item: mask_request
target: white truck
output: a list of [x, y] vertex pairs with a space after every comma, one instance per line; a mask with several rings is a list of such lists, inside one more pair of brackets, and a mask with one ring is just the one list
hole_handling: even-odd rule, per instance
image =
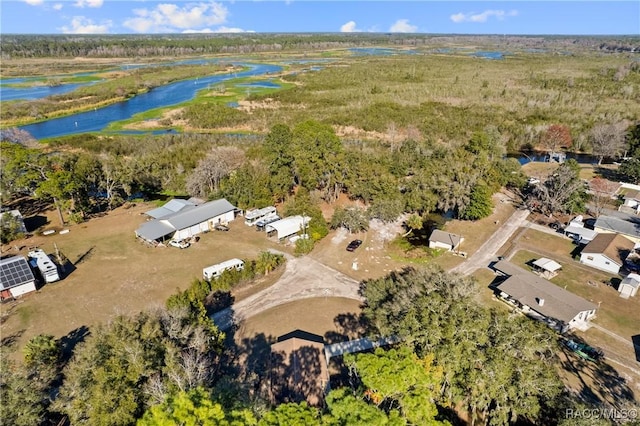
[[235, 258], [204, 268], [203, 271], [203, 276], [206, 281], [209, 281], [213, 279], [217, 279], [223, 272], [231, 270], [235, 270], [240, 271], [244, 269], [244, 263], [241, 259]]

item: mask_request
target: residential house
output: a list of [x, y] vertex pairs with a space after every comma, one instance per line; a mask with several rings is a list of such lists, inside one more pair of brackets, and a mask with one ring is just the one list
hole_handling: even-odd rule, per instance
[[[227, 224], [235, 218], [235, 213], [237, 209], [225, 199], [220, 199], [203, 204], [195, 206], [184, 205], [177, 211], [143, 223], [135, 232], [136, 236], [149, 242], [155, 243], [169, 239], [182, 240], [214, 229], [215, 225], [220, 224]], [[153, 214], [162, 214], [162, 212], [157, 212]]]
[[596, 305], [542, 278], [535, 274], [505, 260], [501, 260], [494, 265], [494, 271], [506, 278], [495, 286], [499, 297], [518, 308], [522, 312], [531, 317], [541, 321], [562, 333], [572, 329], [588, 330], [590, 320], [596, 317]]
[[631, 272], [628, 276], [623, 279], [618, 288], [619, 294], [620, 292], [620, 297], [626, 298], [632, 297], [636, 295], [640, 286], [640, 275]]
[[605, 215], [598, 217], [594, 226], [594, 230], [599, 233], [611, 233], [620, 234], [626, 237], [636, 243], [640, 243], [640, 218], [635, 216], [617, 212], [615, 216], [609, 215], [610, 216]]
[[14, 256], [0, 260], [0, 299], [2, 300], [19, 297], [30, 292], [36, 291], [36, 280], [27, 260], [24, 256]]
[[442, 248], [448, 251], [454, 251], [459, 249], [460, 245], [464, 240], [464, 237], [437, 229], [432, 231], [432, 232], [429, 238], [429, 248], [436, 249]]
[[324, 340], [322, 336], [299, 330], [295, 330], [278, 338], [277, 343], [271, 344], [270, 370], [270, 395], [273, 403], [301, 402], [305, 401], [312, 406], [321, 406], [324, 400], [324, 396], [329, 387], [329, 376], [324, 349]]
[[622, 235], [607, 233], [597, 235], [589, 244], [587, 244], [581, 252], [580, 262], [586, 265], [614, 274], [618, 274], [627, 257], [633, 250], [635, 243]]

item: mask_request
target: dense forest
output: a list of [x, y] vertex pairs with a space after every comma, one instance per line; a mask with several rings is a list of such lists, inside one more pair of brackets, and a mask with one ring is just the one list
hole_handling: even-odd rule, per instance
[[500, 44], [522, 48], [576, 48], [592, 49], [595, 45], [601, 51], [637, 51], [639, 46], [637, 37], [613, 37], [511, 36], [507, 37], [499, 36], [415, 35], [363, 33], [359, 34], [326, 34], [306, 33], [286, 34], [196, 34], [134, 35], [20, 35], [2, 34], [0, 53], [3, 59], [14, 58], [59, 57], [139, 57], [217, 54], [247, 54], [259, 52], [278, 52], [320, 50], [358, 46], [388, 45], [411, 46], [439, 45], [454, 42], [463, 45], [467, 43]]

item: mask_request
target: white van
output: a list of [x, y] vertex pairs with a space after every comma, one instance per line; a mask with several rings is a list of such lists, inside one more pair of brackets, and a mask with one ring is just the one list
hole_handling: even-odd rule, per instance
[[210, 266], [203, 269], [203, 276], [205, 280], [209, 281], [213, 279], [217, 279], [223, 272], [230, 270], [235, 270], [240, 271], [244, 269], [244, 262], [240, 259], [234, 258], [215, 265]]

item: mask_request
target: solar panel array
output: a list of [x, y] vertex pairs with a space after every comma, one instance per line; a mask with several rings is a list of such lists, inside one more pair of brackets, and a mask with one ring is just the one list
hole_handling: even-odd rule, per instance
[[0, 285], [3, 290], [15, 287], [29, 282], [34, 281], [34, 276], [25, 258], [21, 256], [16, 256], [8, 259], [3, 259], [0, 264]]

